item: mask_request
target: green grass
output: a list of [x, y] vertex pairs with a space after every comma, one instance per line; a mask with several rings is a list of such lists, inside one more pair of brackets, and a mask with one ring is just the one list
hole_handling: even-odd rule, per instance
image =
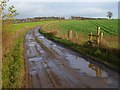
[[9, 32], [14, 32], [20, 29], [27, 27], [33, 27], [39, 25], [45, 24], [46, 23], [51, 21], [45, 21], [41, 22], [35, 22], [23, 23], [13, 24], [7, 27], [10, 28], [6, 30]]
[[23, 38], [20, 38], [15, 41], [13, 47], [15, 47], [9, 50], [11, 51], [4, 56], [3, 67], [3, 77], [2, 75], [3, 83], [3, 87], [6, 88], [12, 88], [21, 87], [21, 83], [23, 83], [23, 78], [25, 73], [24, 70], [23, 51], [22, 47], [23, 49], [23, 43], [22, 45], [23, 41]]
[[79, 37], [83, 42], [84, 40], [83, 44], [84, 43], [88, 40], [88, 34], [92, 32], [94, 34], [98, 33], [97, 32], [97, 28], [98, 26], [101, 27], [101, 33], [102, 31], [104, 35], [103, 40], [104, 44], [112, 48], [118, 48], [118, 37], [120, 34], [120, 32], [118, 30], [118, 20], [116, 19], [114, 20], [67, 20], [59, 21], [55, 23], [52, 23], [43, 28], [43, 30], [50, 31], [50, 30], [54, 30], [59, 31], [59, 34], [63, 34], [63, 35], [67, 34], [68, 29], [69, 30], [73, 30], [71, 31], [77, 32], [84, 37], [79, 36]]
[[24, 56], [24, 39], [25, 35], [28, 31], [29, 29], [30, 31], [30, 28], [50, 22], [51, 21], [43, 21], [41, 22], [35, 22], [27, 23], [13, 24], [6, 26], [7, 25], [3, 25], [3, 31], [2, 29], [3, 35], [3, 46], [4, 44], [3, 48], [4, 52], [3, 50], [3, 64], [2, 69], [3, 67], [2, 72], [2, 84], [3, 88], [16, 88], [23, 87], [25, 83], [24, 84], [25, 73]]
[[59, 30], [64, 33], [65, 32], [69, 30], [72, 30], [77, 32], [81, 32], [87, 34], [91, 32], [96, 33], [97, 29], [97, 26], [100, 26], [101, 27], [101, 31], [106, 34], [114, 35], [118, 35], [118, 20], [63, 20], [65, 21], [60, 21], [55, 23], [54, 25], [54, 23], [47, 26], [46, 25], [46, 29], [52, 29], [50, 30], [55, 29]]

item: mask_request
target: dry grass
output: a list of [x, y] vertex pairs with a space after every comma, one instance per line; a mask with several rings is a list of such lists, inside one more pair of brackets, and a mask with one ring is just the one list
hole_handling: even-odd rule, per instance
[[[2, 37], [2, 41], [3, 49], [2, 47], [3, 51], [3, 55], [8, 52], [9, 52], [10, 48], [12, 48], [15, 40], [17, 39], [15, 38], [19, 38], [22, 33], [23, 35], [23, 31], [24, 32], [28, 29], [30, 28], [26, 27], [25, 27], [14, 32], [7, 32], [6, 27], [7, 27], [9, 26], [4, 26], [3, 24], [3, 28], [2, 33], [3, 33]], [[21, 31], [22, 31], [22, 32], [21, 33]]]
[[3, 88], [19, 88], [23, 87], [25, 83], [24, 84], [25, 73], [24, 56], [23, 57], [24, 53], [24, 47], [23, 49], [24, 43], [24, 39], [25, 35], [30, 29], [39, 25], [42, 25], [49, 22], [50, 21], [47, 21], [43, 22], [36, 22], [28, 23], [12, 24], [7, 24], [3, 23], [2, 30], [3, 35], [2, 38], [3, 49], [2, 47], [3, 54], [2, 57], [3, 55], [2, 62], [3, 60], [2, 68], [3, 66], [2, 73], [2, 78]]
[[6, 87], [8, 88], [23, 87], [24, 76], [25, 74], [24, 64], [23, 49], [23, 39], [25, 38], [23, 38], [25, 34], [30, 28], [26, 27], [24, 28], [14, 32], [9, 32], [5, 31], [5, 30], [4, 28], [3, 35], [3, 60], [2, 58], [3, 62], [3, 87], [6, 88]]

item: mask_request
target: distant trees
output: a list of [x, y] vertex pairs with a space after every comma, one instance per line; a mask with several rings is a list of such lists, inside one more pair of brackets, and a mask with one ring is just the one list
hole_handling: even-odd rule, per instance
[[110, 11], [107, 12], [107, 16], [110, 20], [111, 18], [113, 15], [114, 14]]

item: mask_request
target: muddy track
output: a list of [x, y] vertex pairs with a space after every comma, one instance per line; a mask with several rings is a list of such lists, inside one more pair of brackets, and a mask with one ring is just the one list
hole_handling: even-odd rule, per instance
[[[118, 76], [115, 72], [110, 70], [108, 71], [104, 70], [101, 68], [100, 68], [81, 57], [79, 55], [72, 51], [61, 46], [60, 46], [53, 42], [47, 39], [41, 34], [37, 30], [41, 27], [37, 27], [35, 28], [34, 28], [27, 33], [25, 39], [25, 57], [26, 68], [27, 82], [26, 81], [27, 87], [36, 88], [97, 88], [118, 87]], [[113, 75], [115, 76], [110, 76]]]

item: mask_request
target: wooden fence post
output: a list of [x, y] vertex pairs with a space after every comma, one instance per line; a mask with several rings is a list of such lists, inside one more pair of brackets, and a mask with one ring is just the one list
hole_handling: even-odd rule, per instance
[[78, 43], [78, 33], [76, 31], [75, 35], [76, 41], [74, 42]]
[[[90, 42], [98, 44], [98, 45], [102, 43], [103, 35], [103, 33], [101, 33], [100, 28], [99, 26], [97, 29], [97, 34], [94, 34], [90, 33], [89, 36], [89, 40]], [[96, 39], [92, 38], [95, 37], [96, 37]], [[94, 41], [95, 39], [95, 43]]]
[[[74, 43], [74, 37], [71, 38], [72, 43], [73, 41]], [[73, 36], [74, 36], [74, 32], [72, 32], [72, 36]]]
[[70, 30], [70, 40], [72, 40], [73, 34], [72, 30], [71, 32]]
[[104, 33], [100, 33], [100, 42], [102, 45], [103, 34]]
[[100, 27], [98, 27], [97, 31], [97, 35], [100, 35]]
[[97, 40], [97, 44], [101, 43], [100, 42], [100, 27], [98, 27], [97, 32], [96, 38]]
[[67, 40], [69, 40], [69, 32], [68, 30], [67, 36]]
[[68, 40], [72, 40], [72, 31], [68, 31]]
[[69, 40], [70, 35], [70, 31], [68, 31], [67, 39]]
[[76, 32], [73, 32], [72, 35], [73, 36], [72, 39], [73, 42], [76, 43]]
[[89, 41], [92, 41], [92, 33], [90, 33], [89, 36]]

